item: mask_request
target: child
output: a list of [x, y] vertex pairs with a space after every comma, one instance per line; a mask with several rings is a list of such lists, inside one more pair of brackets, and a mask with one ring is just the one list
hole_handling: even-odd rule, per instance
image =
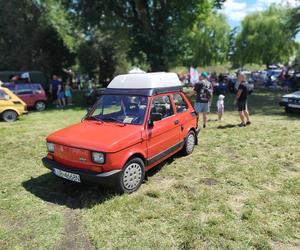
[[220, 122], [222, 119], [222, 117], [224, 113], [224, 100], [225, 96], [223, 95], [219, 95], [217, 103], [217, 107], [218, 119]]
[[73, 105], [72, 102], [72, 94], [71, 90], [70, 79], [67, 79], [66, 85], [65, 88], [65, 95], [67, 100], [67, 104], [69, 105]]

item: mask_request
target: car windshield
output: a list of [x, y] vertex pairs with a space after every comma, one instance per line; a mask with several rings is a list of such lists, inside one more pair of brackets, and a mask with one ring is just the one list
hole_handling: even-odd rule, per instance
[[115, 122], [125, 124], [132, 124], [136, 125], [143, 124], [145, 116], [147, 106], [148, 102], [148, 97], [144, 96], [122, 95], [102, 95], [89, 114], [87, 115], [86, 120], [97, 120], [107, 122]]

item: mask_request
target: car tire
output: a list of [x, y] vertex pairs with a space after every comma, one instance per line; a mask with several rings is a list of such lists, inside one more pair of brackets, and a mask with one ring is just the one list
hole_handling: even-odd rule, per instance
[[145, 165], [142, 159], [138, 158], [134, 158], [130, 160], [124, 166], [117, 183], [117, 192], [121, 194], [126, 193], [131, 193], [137, 190], [141, 185], [144, 179], [145, 175]]
[[12, 110], [8, 110], [4, 112], [3, 111], [2, 118], [5, 122], [12, 122], [16, 121], [16, 120], [18, 116], [17, 112], [16, 112]]
[[196, 136], [194, 131], [190, 131], [187, 136], [185, 140], [185, 143], [182, 151], [184, 155], [188, 155], [192, 154], [193, 151], [196, 144]]
[[37, 101], [35, 104], [35, 109], [38, 111], [44, 111], [46, 108], [46, 103], [43, 101]]

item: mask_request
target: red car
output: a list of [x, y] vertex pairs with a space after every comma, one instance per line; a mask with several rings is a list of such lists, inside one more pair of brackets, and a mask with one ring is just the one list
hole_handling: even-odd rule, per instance
[[99, 99], [81, 122], [55, 132], [47, 137], [48, 156], [42, 159], [44, 165], [52, 171], [54, 175], [76, 182], [91, 181], [117, 187], [118, 191], [130, 193], [138, 189], [142, 182], [148, 170], [177, 152], [182, 151], [187, 155], [192, 153], [197, 140], [197, 135], [200, 131], [197, 127], [198, 119], [193, 107], [182, 91], [182, 86], [176, 74], [172, 73], [145, 73], [143, 74], [134, 74], [122, 75], [115, 77]]
[[46, 94], [41, 84], [35, 83], [19, 83], [17, 84], [5, 84], [5, 87], [9, 88], [12, 91], [26, 103], [27, 107], [31, 108], [35, 108], [36, 110], [41, 111], [45, 110], [46, 106], [47, 98]]

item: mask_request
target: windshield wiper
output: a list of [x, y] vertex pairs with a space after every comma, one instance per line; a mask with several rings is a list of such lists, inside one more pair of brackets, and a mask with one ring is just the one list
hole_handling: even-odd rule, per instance
[[114, 121], [118, 123], [122, 123], [123, 122], [113, 117], [103, 117], [102, 120], [105, 121]]
[[102, 123], [103, 120], [97, 117], [93, 116], [90, 116], [85, 119], [86, 120], [92, 120], [101, 121]]

